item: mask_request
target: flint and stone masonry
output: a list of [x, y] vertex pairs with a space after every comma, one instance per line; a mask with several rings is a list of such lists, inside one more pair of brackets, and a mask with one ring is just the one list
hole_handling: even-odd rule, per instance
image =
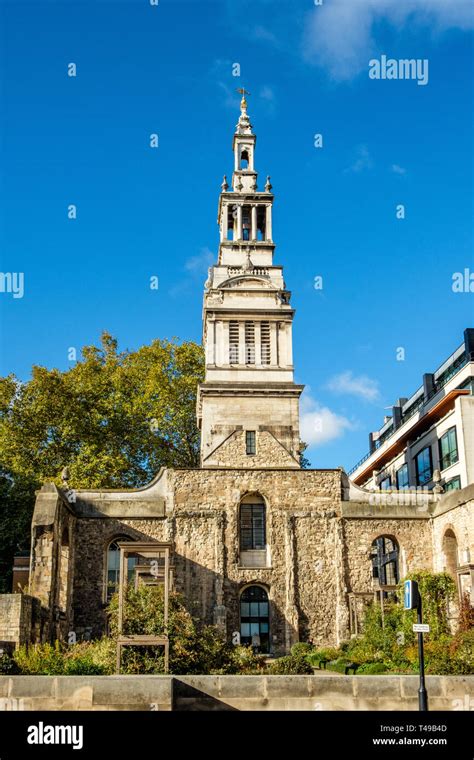
[[[51, 483], [39, 490], [33, 517], [29, 595], [20, 602], [16, 596], [0, 599], [0, 641], [51, 640], [75, 632], [77, 638], [99, 636], [105, 631], [109, 548], [117, 540], [172, 542], [175, 586], [184, 596], [189, 610], [203, 621], [217, 625], [229, 640], [237, 631], [245, 643], [254, 643], [267, 653], [284, 654], [300, 639], [319, 645], [337, 645], [359, 631], [365, 602], [380, 593], [380, 583], [389, 585], [414, 570], [449, 570], [457, 581], [459, 592], [473, 595], [473, 516], [474, 484], [452, 493], [407, 491], [375, 494], [353, 484], [343, 470], [300, 469], [299, 396], [304, 388], [293, 380], [292, 327], [294, 313], [281, 266], [273, 264], [275, 246], [272, 234], [273, 195], [269, 176], [262, 191], [257, 189], [254, 136], [244, 97], [233, 142], [234, 166], [230, 190], [225, 176], [218, 206], [220, 241], [217, 265], [210, 268], [204, 294], [203, 333], [207, 370], [197, 396], [197, 417], [202, 436], [200, 468], [192, 469], [161, 469], [146, 488], [126, 491], [76, 491], [73, 503]], [[34, 625], [27, 631], [25, 605], [35, 608]], [[387, 556], [383, 555], [379, 538], [387, 539]], [[385, 560], [391, 568], [390, 577], [383, 577]]]

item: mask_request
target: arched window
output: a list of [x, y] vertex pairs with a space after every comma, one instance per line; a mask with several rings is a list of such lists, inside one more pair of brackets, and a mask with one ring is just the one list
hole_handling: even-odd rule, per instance
[[240, 624], [241, 644], [251, 646], [257, 651], [268, 654], [270, 642], [269, 617], [269, 607], [268, 596], [266, 590], [259, 586], [249, 586], [243, 590], [240, 599]]
[[371, 555], [373, 575], [373, 579], [378, 579], [381, 586], [392, 585], [396, 585], [399, 580], [398, 555], [398, 545], [391, 537], [385, 536], [379, 536], [373, 541]]
[[452, 529], [447, 529], [443, 537], [442, 548], [444, 559], [444, 569], [455, 578], [457, 577], [457, 570], [459, 562], [458, 559], [458, 546], [456, 537]]
[[[109, 544], [107, 551], [107, 560], [106, 583], [104, 597], [106, 602], [109, 602], [113, 595], [118, 591], [120, 572], [120, 549], [118, 543], [132, 540], [129, 537], [123, 536], [115, 539]], [[137, 562], [138, 557], [128, 557], [128, 575], [129, 581], [132, 577], [134, 572], [134, 567]]]
[[265, 550], [266, 546], [266, 525], [265, 504], [263, 498], [257, 494], [244, 497], [240, 505], [240, 551], [261, 550]]

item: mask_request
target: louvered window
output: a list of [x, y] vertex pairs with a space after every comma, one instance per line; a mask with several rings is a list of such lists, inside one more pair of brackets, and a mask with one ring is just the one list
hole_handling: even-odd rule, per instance
[[239, 362], [239, 323], [236, 321], [230, 321], [229, 326], [229, 363], [235, 364]]
[[269, 365], [271, 362], [270, 334], [270, 323], [267, 321], [261, 323], [261, 363], [264, 365]]
[[246, 321], [245, 324], [245, 364], [255, 364], [255, 327], [254, 322]]

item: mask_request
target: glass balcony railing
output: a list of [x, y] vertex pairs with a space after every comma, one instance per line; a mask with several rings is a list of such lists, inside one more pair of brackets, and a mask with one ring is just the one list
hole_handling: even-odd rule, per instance
[[[464, 366], [474, 359], [465, 351], [444, 371], [437, 380], [433, 389], [426, 399], [423, 395], [403, 413], [402, 412], [400, 427], [419, 411], [433, 398], [440, 392], [443, 388], [459, 371]], [[374, 442], [374, 451], [370, 451], [358, 461], [356, 465], [348, 472], [349, 476], [353, 473], [378, 449], [398, 430], [392, 425], [389, 429]], [[455, 453], [456, 459], [450, 462], [445, 456], [442, 461], [447, 460], [448, 464], [441, 464], [441, 468], [444, 469], [457, 461], [457, 452]]]

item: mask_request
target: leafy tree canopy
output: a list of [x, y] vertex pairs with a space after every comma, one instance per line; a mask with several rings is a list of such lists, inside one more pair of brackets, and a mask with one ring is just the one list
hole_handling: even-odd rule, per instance
[[0, 378], [0, 575], [10, 564], [15, 550], [29, 546], [29, 525], [34, 499], [34, 490], [47, 480], [61, 484], [61, 471], [66, 465], [69, 470], [69, 484], [75, 488], [127, 488], [144, 486], [162, 466], [197, 466], [199, 459], [199, 434], [195, 419], [196, 389], [204, 374], [203, 348], [192, 342], [157, 340], [135, 351], [118, 351], [117, 340], [107, 333], [102, 333], [99, 346], [87, 346], [82, 349], [81, 359], [66, 372], [34, 365], [30, 381], [22, 383], [13, 375]]

